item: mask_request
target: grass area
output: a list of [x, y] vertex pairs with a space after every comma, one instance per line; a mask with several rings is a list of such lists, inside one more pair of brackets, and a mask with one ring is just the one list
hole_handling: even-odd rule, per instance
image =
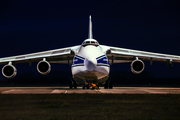
[[68, 119], [72, 120], [81, 119], [100, 119], [104, 120], [109, 119], [115, 120], [126, 119], [137, 119], [137, 120], [141, 119], [145, 120], [147, 119], [166, 120], [180, 119], [180, 95], [166, 94], [167, 95], [155, 94], [121, 94], [117, 95], [113, 94], [48, 94], [44, 94], [36, 95], [38, 94], [28, 95], [10, 95], [0, 94], [0, 120], [33, 120], [31, 119], [38, 120], [57, 120]]

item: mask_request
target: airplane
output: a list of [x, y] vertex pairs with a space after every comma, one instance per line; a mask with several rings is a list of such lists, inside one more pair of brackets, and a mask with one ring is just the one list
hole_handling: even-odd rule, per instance
[[58, 63], [67, 64], [71, 65], [72, 77], [71, 83], [69, 87], [77, 89], [77, 84], [81, 84], [84, 90], [85, 88], [89, 89], [90, 86], [94, 88], [99, 88], [99, 85], [103, 84], [105, 89], [112, 89], [112, 84], [109, 79], [110, 65], [117, 63], [122, 63], [131, 62], [131, 71], [135, 74], [140, 74], [144, 70], [145, 66], [144, 61], [150, 61], [151, 66], [153, 61], [157, 61], [166, 62], [168, 66], [172, 67], [174, 62], [180, 62], [180, 56], [172, 55], [157, 53], [142, 51], [123, 48], [104, 45], [99, 44], [97, 40], [93, 39], [92, 27], [91, 14], [89, 17], [89, 34], [88, 38], [83, 41], [81, 45], [52, 50], [21, 55], [9, 57], [0, 58], [0, 65], [6, 64], [2, 69], [2, 73], [4, 77], [8, 78], [12, 78], [16, 76], [17, 72], [15, 64], [27, 62], [32, 63], [30, 62], [35, 62], [39, 61], [37, 65], [37, 70], [40, 74], [44, 75], [48, 74], [51, 70], [51, 63]]

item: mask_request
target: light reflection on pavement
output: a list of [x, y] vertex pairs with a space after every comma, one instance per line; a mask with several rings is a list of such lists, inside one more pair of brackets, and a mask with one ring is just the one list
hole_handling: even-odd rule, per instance
[[176, 88], [160, 87], [113, 87], [113, 89], [105, 89], [102, 87], [101, 86], [99, 90], [93, 89], [82, 89], [82, 87], [78, 87], [77, 89], [69, 89], [69, 87], [0, 87], [0, 93], [3, 94], [62, 94], [60, 93], [66, 94], [70, 94], [77, 93], [81, 94], [85, 93], [94, 94], [129, 94], [180, 94], [180, 88]]

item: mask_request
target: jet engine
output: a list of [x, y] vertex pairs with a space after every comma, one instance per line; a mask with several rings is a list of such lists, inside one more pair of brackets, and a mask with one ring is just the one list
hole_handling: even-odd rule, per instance
[[48, 74], [51, 70], [51, 66], [49, 62], [44, 60], [40, 61], [37, 65], [37, 69], [40, 74], [44, 75]]
[[5, 65], [2, 69], [2, 73], [4, 77], [8, 78], [12, 78], [16, 76], [17, 72], [17, 70], [15, 66], [9, 64]]
[[145, 66], [143, 61], [142, 61], [138, 59], [134, 60], [131, 64], [131, 71], [135, 74], [139, 74], [143, 71]]

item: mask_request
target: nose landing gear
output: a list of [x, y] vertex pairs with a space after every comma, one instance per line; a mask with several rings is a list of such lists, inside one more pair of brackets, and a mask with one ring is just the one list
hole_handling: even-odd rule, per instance
[[85, 84], [83, 84], [82, 89], [90, 89], [89, 84], [88, 86], [85, 82]]
[[90, 88], [93, 89], [97, 89], [98, 90], [99, 89], [99, 85], [94, 83], [89, 83], [85, 82], [84, 86], [83, 84], [83, 89], [85, 89], [85, 84], [88, 90]]

